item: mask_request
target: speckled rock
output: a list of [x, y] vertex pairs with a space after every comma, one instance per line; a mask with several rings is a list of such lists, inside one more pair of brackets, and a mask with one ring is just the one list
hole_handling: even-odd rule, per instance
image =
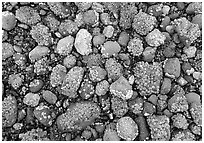
[[163, 44], [164, 44], [165, 39], [166, 39], [165, 35], [164, 35], [157, 29], [155, 29], [147, 35], [145, 39], [146, 41], [150, 46], [157, 47]]
[[120, 78], [110, 85], [110, 92], [116, 96], [118, 96], [118, 97], [123, 99], [124, 100], [130, 99], [132, 97], [133, 93], [132, 87], [129, 83], [127, 79], [125, 77], [121, 76]]
[[194, 42], [199, 36], [200, 38], [201, 32], [199, 28], [198, 24], [194, 24], [190, 22], [184, 17], [174, 20], [176, 28], [177, 29], [175, 29], [178, 34], [179, 34], [180, 38], [180, 39], [185, 45], [189, 45], [193, 42]]
[[74, 45], [78, 53], [80, 53], [82, 55], [87, 55], [91, 53], [92, 52], [91, 41], [92, 43], [91, 39], [92, 41], [92, 35], [85, 29], [80, 29], [77, 34], [76, 36]]
[[180, 76], [181, 69], [180, 62], [178, 58], [169, 58], [171, 59], [167, 59], [166, 63], [165, 61], [164, 70], [165, 74], [170, 77], [177, 78]]
[[117, 128], [117, 132], [120, 138], [121, 137], [123, 139], [128, 140], [126, 141], [131, 141], [135, 139], [138, 135], [139, 134], [138, 127], [138, 126], [132, 118], [128, 116], [126, 116], [121, 118], [117, 121], [116, 130]]
[[2, 44], [2, 60], [4, 60], [10, 57], [14, 54], [14, 50], [12, 45], [10, 43], [4, 42]]
[[17, 116], [17, 102], [15, 97], [10, 95], [9, 96], [5, 98], [2, 102], [2, 127], [10, 127], [16, 122]]
[[195, 24], [198, 24], [199, 28], [202, 29], [202, 14], [198, 14], [194, 16], [191, 22]]
[[34, 107], [38, 105], [39, 103], [40, 98], [39, 94], [29, 93], [27, 94], [26, 94], [23, 100], [23, 103], [29, 106]]
[[160, 93], [163, 94], [168, 94], [171, 89], [171, 80], [168, 78], [164, 78], [161, 86]]
[[64, 38], [59, 40], [57, 44], [56, 50], [56, 54], [57, 53], [61, 55], [67, 55], [71, 53], [73, 46], [74, 42], [74, 38], [73, 37], [69, 35], [70, 36], [64, 37]]
[[103, 31], [103, 33], [107, 38], [111, 38], [113, 35], [114, 31], [114, 27], [110, 25], [109, 25], [105, 27]]
[[73, 98], [77, 97], [77, 91], [79, 87], [83, 77], [84, 73], [84, 69], [81, 67], [76, 66], [71, 69], [69, 71], [65, 77], [64, 76], [63, 82], [61, 87], [62, 93], [62, 94], [67, 96], [71, 98]]
[[66, 67], [62, 66], [64, 65], [59, 64], [57, 65], [54, 67], [53, 67], [50, 77], [50, 83], [52, 87], [55, 87], [61, 85], [63, 80], [66, 75], [67, 69], [66, 71]]
[[142, 35], [146, 35], [153, 29], [156, 24], [157, 20], [155, 17], [145, 13], [141, 11], [136, 15], [135, 15], [132, 25], [133, 28], [137, 33]]
[[142, 40], [136, 37], [132, 39], [128, 42], [128, 44], [127, 48], [130, 53], [134, 56], [140, 56], [142, 53], [144, 49], [143, 47], [143, 43]]

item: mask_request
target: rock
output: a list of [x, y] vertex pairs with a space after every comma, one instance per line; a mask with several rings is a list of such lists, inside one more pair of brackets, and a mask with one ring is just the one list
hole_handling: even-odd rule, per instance
[[195, 56], [197, 49], [195, 46], [191, 46], [189, 47], [185, 47], [184, 46], [183, 51], [187, 56], [188, 58], [192, 58], [195, 57]]
[[69, 35], [70, 36], [64, 37], [64, 38], [59, 40], [57, 44], [56, 50], [56, 54], [57, 53], [61, 55], [67, 55], [71, 53], [73, 46], [74, 42], [74, 38], [73, 37]]
[[127, 46], [127, 45], [129, 41], [129, 34], [124, 31], [122, 32], [121, 32], [118, 39], [118, 43], [122, 46]]
[[133, 119], [128, 116], [127, 116], [120, 118], [117, 122], [116, 127], [119, 138], [120, 136], [123, 140], [124, 139], [128, 141], [132, 141], [137, 137], [139, 133], [138, 128], [138, 126]]
[[105, 79], [105, 78], [107, 74], [106, 70], [102, 68], [99, 66], [92, 66], [91, 68], [90, 66], [89, 73], [89, 77], [91, 81], [95, 82], [99, 82]]
[[181, 86], [183, 86], [187, 84], [188, 83], [183, 77], [179, 77], [177, 80], [178, 84]]
[[143, 47], [143, 43], [142, 40], [136, 37], [132, 39], [128, 42], [128, 44], [127, 48], [130, 53], [134, 56], [140, 56], [142, 53], [144, 49]]
[[120, 141], [120, 137], [118, 135], [116, 131], [112, 126], [112, 124], [108, 124], [110, 125], [107, 125], [106, 129], [105, 129], [103, 137], [103, 141]]
[[59, 130], [64, 132], [65, 131], [72, 131], [81, 130], [92, 124], [95, 119], [99, 117], [100, 113], [100, 109], [97, 104], [92, 102], [86, 101], [84, 102], [79, 102], [75, 103], [69, 107], [65, 113], [61, 115], [58, 116], [56, 122]]
[[29, 60], [30, 58], [31, 62], [34, 62], [40, 59], [44, 56], [48, 55], [48, 54], [50, 51], [48, 47], [44, 46], [36, 46], [33, 50], [29, 52]]
[[17, 19], [16, 21], [15, 15], [11, 12], [7, 11], [3, 11], [2, 14], [2, 28], [8, 31], [13, 29], [16, 25]]
[[114, 31], [114, 27], [110, 25], [109, 25], [105, 27], [103, 31], [103, 33], [107, 38], [111, 38], [113, 35]]
[[149, 134], [150, 136], [149, 130], [147, 126], [147, 123], [145, 118], [143, 117], [145, 116], [139, 115], [138, 115], [135, 120], [138, 126], [139, 133], [138, 137], [139, 135], [139, 139], [140, 141], [144, 141], [148, 139], [149, 139]]
[[202, 14], [198, 14], [194, 16], [191, 22], [195, 24], [198, 24], [199, 28], [202, 29]]
[[178, 78], [180, 75], [181, 69], [180, 62], [178, 58], [170, 58], [165, 62], [164, 69], [164, 73], [169, 76], [171, 77]]
[[170, 121], [168, 117], [164, 115], [151, 115], [153, 116], [148, 116], [147, 121], [148, 124], [150, 128], [151, 132], [151, 137], [153, 141], [168, 141], [170, 138], [170, 127], [169, 123]]
[[23, 100], [23, 103], [29, 106], [34, 107], [38, 105], [40, 98], [41, 97], [37, 94], [31, 93], [27, 93], [29, 94], [26, 94]]
[[59, 64], [55, 66], [52, 70], [50, 77], [50, 83], [52, 87], [55, 87], [61, 85], [64, 79], [64, 77], [65, 77], [67, 72], [66, 67], [65, 67], [60, 64]]
[[143, 35], [147, 35], [152, 29], [153, 31], [154, 26], [156, 25], [157, 19], [155, 17], [145, 13], [145, 12], [140, 11], [137, 15], [135, 15], [132, 25], [133, 29], [139, 34]]
[[105, 41], [105, 36], [102, 34], [100, 34], [93, 37], [93, 45], [97, 47], [98, 46], [102, 45]]
[[186, 45], [188, 46], [193, 42], [199, 37], [200, 37], [201, 33], [200, 29], [199, 28], [198, 24], [194, 24], [189, 21], [184, 17], [174, 20], [175, 25], [175, 29], [176, 31], [179, 35], [180, 40]]
[[125, 115], [128, 111], [129, 108], [127, 102], [121, 98], [117, 96], [113, 96], [111, 99], [111, 104], [110, 103], [106, 103], [106, 104], [110, 104], [109, 106], [111, 105], [111, 107], [112, 111], [115, 116], [120, 118], [121, 117]]
[[185, 93], [183, 89], [179, 86], [176, 86], [176, 88], [175, 92], [174, 92], [172, 97], [168, 100], [168, 108], [171, 112], [175, 112], [174, 113], [187, 111], [189, 107], [188, 104], [186, 96], [184, 95]]
[[44, 84], [42, 80], [38, 79], [34, 79], [31, 83], [30, 81], [29, 87], [31, 92], [35, 93], [39, 91], [40, 91], [40, 90], [43, 86]]
[[132, 87], [129, 83], [127, 79], [125, 77], [121, 76], [120, 78], [110, 85], [110, 91], [113, 95], [114, 93], [114, 96], [118, 96], [118, 97], [123, 99], [124, 100], [130, 99], [132, 97], [133, 93]]
[[57, 100], [57, 96], [52, 92], [48, 90], [43, 90], [42, 93], [43, 98], [49, 103], [51, 104], [55, 104]]
[[193, 72], [193, 78], [197, 80], [202, 80], [202, 73], [200, 72]]
[[16, 121], [17, 117], [17, 102], [15, 97], [10, 95], [8, 95], [2, 102], [2, 126], [3, 128], [7, 127], [11, 127]]
[[12, 56], [13, 56], [14, 52], [13, 46], [9, 43], [5, 42], [3, 42], [2, 45], [2, 60], [4, 60]]
[[90, 10], [86, 11], [83, 15], [83, 20], [85, 24], [89, 25], [94, 26], [98, 23], [99, 19], [99, 14], [94, 10]]
[[108, 41], [106, 42], [105, 42], [103, 46], [102, 45], [101, 50], [102, 56], [107, 57], [107, 58], [113, 55], [114, 56], [116, 56], [119, 52], [121, 49], [120, 45], [115, 41], [114, 42], [112, 41]]
[[35, 117], [39, 120], [39, 122], [45, 126], [51, 126], [52, 124], [52, 118], [51, 113], [52, 113], [48, 106], [41, 104], [33, 110], [35, 111], [33, 112]]
[[165, 39], [166, 39], [165, 35], [162, 34], [158, 29], [154, 29], [153, 31], [148, 34], [145, 38], [146, 41], [150, 46], [157, 47], [163, 44], [164, 44]]
[[190, 106], [190, 113], [192, 117], [194, 122], [199, 126], [202, 126], [202, 104], [200, 103], [193, 102]]
[[95, 91], [98, 96], [101, 96], [106, 94], [109, 90], [110, 85], [109, 85], [108, 81], [104, 80], [102, 81], [97, 83], [95, 90], [97, 91]]
[[78, 53], [80, 53], [82, 55], [87, 55], [91, 53], [92, 53], [92, 49], [91, 45], [92, 39], [92, 35], [85, 29], [80, 29], [77, 34], [76, 36], [74, 45]]
[[201, 103], [201, 99], [199, 94], [198, 96], [198, 94], [194, 92], [192, 92], [185, 94], [185, 95], [189, 104], [195, 103], [199, 103], [197, 104]]
[[156, 50], [156, 48], [148, 47], [146, 47], [142, 54], [143, 56], [144, 61], [150, 62], [154, 59]]
[[200, 13], [202, 13], [202, 2], [193, 2], [191, 3], [190, 3], [186, 9], [186, 13], [191, 14], [197, 13], [195, 14]]
[[61, 87], [62, 93], [62, 94], [67, 96], [71, 98], [73, 98], [77, 97], [77, 91], [80, 86], [80, 84], [82, 80], [84, 73], [84, 69], [81, 67], [76, 66], [71, 69], [69, 71], [65, 77], [64, 76], [63, 82]]

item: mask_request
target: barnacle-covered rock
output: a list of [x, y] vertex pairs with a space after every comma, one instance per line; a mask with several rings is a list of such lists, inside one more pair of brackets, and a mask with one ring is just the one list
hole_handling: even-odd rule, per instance
[[52, 11], [53, 11], [55, 15], [62, 17], [60, 18], [65, 18], [70, 16], [71, 12], [70, 10], [70, 6], [66, 5], [61, 2], [49, 2], [47, 3], [51, 10]]
[[185, 45], [189, 45], [193, 42], [199, 37], [200, 37], [201, 33], [200, 29], [199, 28], [198, 24], [194, 24], [189, 21], [184, 17], [174, 20], [176, 28], [176, 30], [180, 37], [181, 41], [183, 41]]
[[40, 20], [41, 22], [41, 18], [39, 14], [36, 9], [33, 8], [28, 6], [23, 6], [16, 10], [16, 17], [20, 22], [30, 25], [34, 25], [38, 23]]
[[159, 29], [155, 29], [147, 35], [145, 39], [146, 39], [146, 41], [149, 45], [153, 47], [157, 47], [163, 44], [164, 44], [165, 39], [166, 39], [165, 35], [158, 30]]
[[16, 25], [16, 19], [14, 14], [8, 11], [3, 11], [2, 14], [2, 28], [9, 31], [10, 30], [12, 30]]
[[149, 64], [146, 62], [138, 62], [135, 67], [134, 70], [135, 82], [137, 85], [137, 89], [139, 89], [141, 95], [143, 96], [147, 96], [153, 93], [158, 94], [159, 92], [161, 81], [163, 73], [162, 72], [162, 68], [160, 64], [156, 62], [153, 62], [153, 64]]
[[122, 76], [122, 73], [123, 69], [122, 65], [115, 60], [116, 59], [111, 58], [107, 60], [105, 64], [105, 68], [108, 74], [108, 78], [109, 78], [114, 81], [118, 79], [120, 78], [118, 77]]
[[133, 28], [137, 33], [142, 35], [146, 35], [153, 29], [156, 24], [157, 20], [155, 17], [145, 13], [141, 11], [136, 15], [135, 15], [132, 25]]
[[131, 98], [133, 94], [133, 92], [132, 87], [128, 81], [125, 77], [121, 76], [121, 77], [110, 85], [110, 91], [113, 95], [123, 99], [123, 100], [127, 100]]
[[168, 100], [168, 109], [172, 112], [182, 112], [187, 111], [189, 107], [188, 104], [187, 99], [184, 94], [185, 94], [184, 90], [179, 86], [178, 85], [174, 88], [176, 89], [174, 93], [173, 92], [173, 96]]
[[183, 130], [175, 132], [174, 132], [171, 138], [171, 141], [194, 141], [195, 139], [195, 135], [190, 132], [190, 130], [186, 129], [187, 130]]
[[120, 9], [120, 21], [119, 23], [120, 27], [124, 28], [125, 29], [131, 28], [131, 26], [134, 16], [137, 14], [138, 10], [137, 12], [137, 7], [132, 3], [127, 3], [125, 2], [121, 4]]
[[31, 35], [34, 40], [35, 38], [35, 40], [38, 44], [39, 45], [43, 45], [47, 46], [51, 44], [53, 40], [50, 31], [49, 33], [49, 28], [46, 26], [39, 23], [37, 25], [33, 26], [32, 27], [32, 28], [30, 32]]
[[4, 60], [10, 57], [14, 54], [14, 50], [12, 45], [10, 43], [4, 42], [2, 44], [2, 60]]
[[71, 53], [73, 46], [74, 42], [74, 38], [73, 37], [69, 35], [69, 36], [63, 38], [58, 41], [56, 49], [56, 52], [61, 55], [67, 55]]
[[69, 71], [66, 75], [63, 80], [62, 87], [61, 85], [62, 94], [67, 96], [71, 98], [73, 98], [77, 97], [77, 91], [79, 87], [83, 77], [84, 73], [84, 69], [81, 67], [76, 66], [71, 69]]
[[72, 35], [77, 33], [78, 29], [77, 23], [69, 19], [66, 20], [62, 22], [61, 23], [59, 27], [59, 32], [64, 36]]
[[199, 126], [202, 126], [202, 105], [203, 104], [194, 102], [190, 104], [190, 112], [194, 122]]
[[153, 116], [148, 116], [147, 121], [148, 124], [150, 128], [151, 132], [151, 137], [153, 141], [168, 141], [170, 138], [170, 127], [169, 122], [170, 122], [168, 117], [164, 115], [151, 115]]
[[111, 99], [111, 109], [113, 110], [113, 114], [117, 116], [115, 117], [121, 117], [125, 115], [128, 111], [128, 106], [126, 101], [116, 96], [113, 96]]
[[15, 97], [10, 95], [8, 95], [2, 102], [2, 127], [10, 127], [16, 122], [17, 116], [17, 102]]
[[83, 15], [83, 20], [85, 23], [85, 24], [89, 25], [94, 26], [98, 23], [99, 19], [99, 14], [94, 10], [90, 10], [86, 11]]
[[177, 127], [178, 128], [187, 129], [189, 124], [188, 123], [186, 117], [180, 113], [176, 113], [178, 114], [172, 116], [171, 118], [173, 122], [173, 126]]
[[70, 106], [65, 113], [59, 116], [58, 117], [56, 122], [57, 122], [58, 129], [59, 129], [62, 131], [69, 131], [80, 130], [91, 124], [95, 119], [99, 117], [100, 113], [100, 109], [96, 103], [90, 102], [86, 101], [88, 102], [78, 102]]
[[28, 131], [25, 133], [23, 133], [19, 134], [19, 139], [20, 137], [21, 141], [49, 141], [50, 139], [48, 138], [47, 131], [44, 131], [40, 128], [36, 128], [38, 129], [33, 129], [29, 131]]
[[50, 14], [46, 16], [44, 20], [45, 20], [46, 24], [50, 29], [50, 31], [57, 31], [59, 27], [60, 23], [55, 17], [53, 14]]
[[121, 118], [117, 121], [116, 127], [117, 131], [117, 132], [120, 138], [121, 137], [123, 139], [124, 139], [128, 141], [132, 141], [137, 137], [139, 133], [138, 134], [139, 130], [138, 132], [138, 126], [132, 118], [128, 116], [126, 116]]
[[55, 86], [61, 85], [61, 84], [63, 80], [66, 75], [67, 70], [65, 69], [67, 68], [62, 65], [59, 64], [55, 66], [52, 70], [50, 77], [50, 83], [52, 87], [57, 87]]
[[92, 43], [91, 39], [92, 41], [92, 35], [85, 29], [80, 29], [76, 36], [75, 42], [74, 45], [78, 53], [80, 53], [82, 55], [87, 55], [91, 53], [92, 53], [92, 49], [91, 45], [92, 47], [91, 41]]
[[144, 49], [143, 46], [142, 40], [136, 37], [132, 39], [129, 41], [129, 42], [127, 47], [129, 52], [132, 53], [133, 56], [140, 56], [142, 53]]
[[22, 74], [18, 73], [19, 74], [13, 74], [9, 75], [8, 83], [15, 89], [18, 89], [22, 84], [24, 80], [24, 76]]

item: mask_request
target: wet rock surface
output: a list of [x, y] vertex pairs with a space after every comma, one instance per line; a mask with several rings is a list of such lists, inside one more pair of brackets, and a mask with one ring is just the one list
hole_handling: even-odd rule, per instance
[[202, 136], [202, 28], [202, 2], [99, 2], [90, 2], [2, 2], [2, 87], [2, 141], [202, 141]]

